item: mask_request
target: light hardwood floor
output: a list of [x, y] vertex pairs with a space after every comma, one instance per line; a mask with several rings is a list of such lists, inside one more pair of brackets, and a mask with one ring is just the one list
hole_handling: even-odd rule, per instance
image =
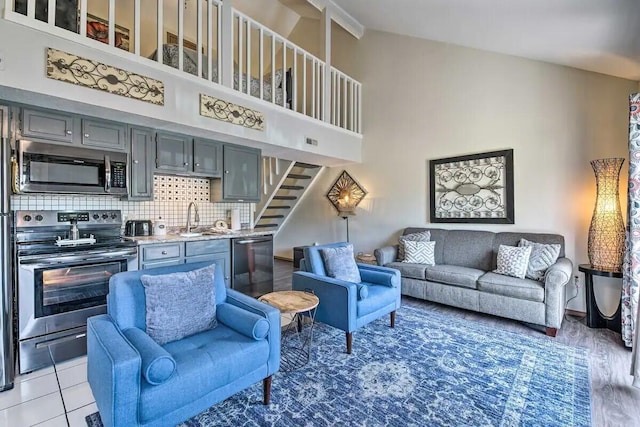
[[[583, 320], [567, 315], [556, 338], [549, 338], [543, 333], [518, 322], [419, 300], [409, 297], [402, 297], [404, 305], [445, 313], [477, 323], [481, 323], [494, 328], [507, 330], [554, 341], [568, 345], [588, 348], [591, 377], [592, 418], [594, 427], [607, 427], [611, 426], [640, 427], [640, 390], [631, 386], [632, 378], [629, 373], [631, 360], [631, 351], [625, 347], [619, 334], [606, 329], [589, 329]], [[276, 260], [274, 267], [274, 290], [291, 290], [292, 262]]]

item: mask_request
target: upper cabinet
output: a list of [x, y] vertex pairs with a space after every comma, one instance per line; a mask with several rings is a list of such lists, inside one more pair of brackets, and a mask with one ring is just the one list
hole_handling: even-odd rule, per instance
[[45, 110], [39, 110], [22, 108], [21, 136], [25, 138], [40, 140], [56, 144], [82, 145], [88, 148], [107, 149], [115, 151], [127, 151], [126, 124], [106, 121], [98, 119], [81, 117], [76, 115]]
[[195, 139], [193, 143], [193, 172], [196, 174], [212, 177], [220, 177], [222, 173], [223, 144], [219, 142], [200, 139]]
[[153, 131], [134, 127], [131, 130], [130, 142], [131, 140], [130, 154], [131, 166], [130, 164], [129, 196], [129, 200], [148, 201], [153, 201], [153, 173], [154, 167], [153, 160], [155, 157], [155, 146], [153, 138]]
[[232, 145], [224, 145], [223, 150], [223, 175], [221, 180], [212, 180], [212, 200], [219, 201], [260, 202], [261, 151], [262, 150], [247, 147]]
[[22, 110], [21, 134], [24, 138], [34, 138], [52, 140], [72, 144], [76, 136], [74, 130], [74, 116], [69, 114], [63, 114], [54, 112], [26, 109]]
[[82, 119], [82, 144], [86, 146], [121, 150], [125, 150], [127, 126], [125, 124], [91, 119]]
[[192, 170], [192, 151], [193, 143], [192, 138], [182, 135], [172, 134], [159, 131], [156, 135], [156, 170], [160, 172], [187, 173]]

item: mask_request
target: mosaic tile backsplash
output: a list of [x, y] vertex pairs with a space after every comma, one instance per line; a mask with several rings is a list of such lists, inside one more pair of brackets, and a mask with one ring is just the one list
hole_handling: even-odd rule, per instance
[[185, 225], [188, 205], [191, 201], [195, 201], [199, 207], [200, 225], [212, 225], [219, 219], [228, 220], [231, 209], [239, 209], [241, 222], [252, 225], [251, 218], [253, 207], [251, 203], [211, 203], [209, 180], [196, 178], [155, 175], [154, 180], [154, 202], [138, 202], [122, 200], [107, 196], [92, 196], [47, 194], [13, 195], [11, 201], [13, 210], [78, 210], [87, 209], [122, 210], [123, 222], [132, 219], [146, 219], [155, 220], [162, 217], [170, 227]]

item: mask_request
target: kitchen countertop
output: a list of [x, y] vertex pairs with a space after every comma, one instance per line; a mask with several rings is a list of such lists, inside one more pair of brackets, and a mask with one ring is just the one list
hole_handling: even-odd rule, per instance
[[162, 243], [182, 242], [224, 239], [265, 236], [275, 234], [275, 229], [253, 229], [249, 230], [240, 230], [227, 233], [217, 233], [191, 237], [180, 236], [180, 233], [171, 232], [163, 236], [148, 236], [126, 237], [124, 238], [135, 242], [139, 245]]

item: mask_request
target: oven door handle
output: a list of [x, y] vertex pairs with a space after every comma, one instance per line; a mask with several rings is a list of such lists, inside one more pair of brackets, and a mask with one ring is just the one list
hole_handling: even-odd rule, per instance
[[105, 156], [105, 190], [106, 192], [110, 192], [111, 186], [111, 167], [110, 156], [106, 155]]
[[134, 250], [129, 250], [116, 252], [99, 256], [94, 256], [80, 255], [73, 257], [67, 257], [59, 258], [53, 261], [48, 262], [46, 261], [43, 262], [41, 257], [35, 257], [31, 259], [19, 259], [19, 264], [28, 268], [36, 269], [44, 267], [59, 265], [75, 264], [90, 261], [109, 261], [122, 258], [129, 259], [137, 257], [137, 250], [133, 249]]

